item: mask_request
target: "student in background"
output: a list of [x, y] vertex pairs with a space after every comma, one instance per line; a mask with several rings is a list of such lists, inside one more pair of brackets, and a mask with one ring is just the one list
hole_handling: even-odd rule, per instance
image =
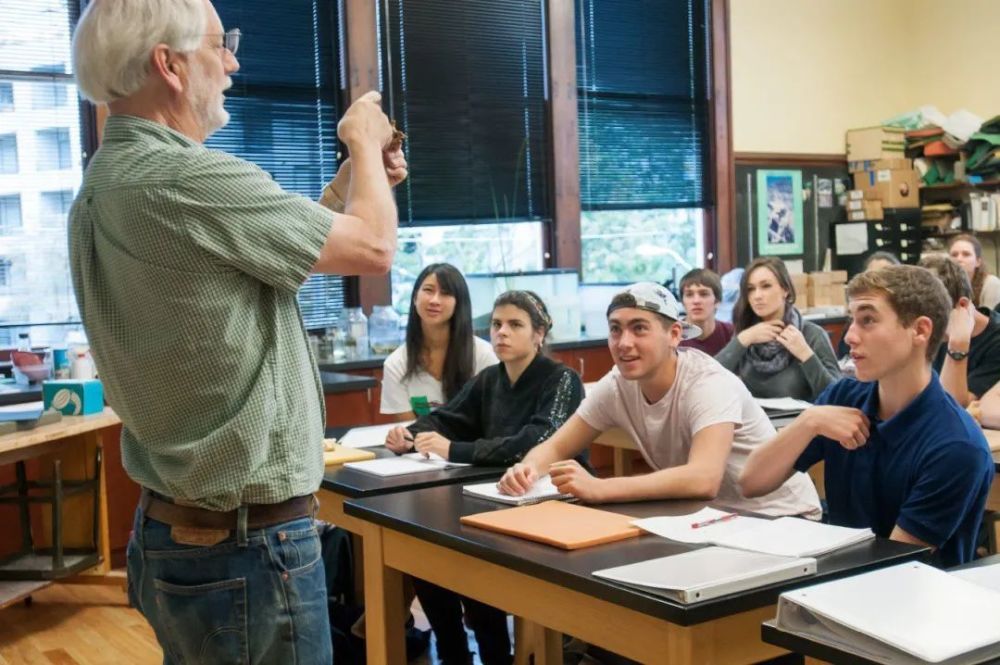
[[[862, 271], [877, 270], [892, 265], [900, 265], [901, 261], [891, 252], [879, 250], [874, 252], [867, 257], [863, 264]], [[849, 321], [845, 324], [841, 334], [837, 349], [837, 357], [844, 358], [849, 352], [849, 348], [844, 338], [846, 332], [850, 325]]]
[[[500, 483], [501, 490], [515, 496], [525, 493], [538, 478], [548, 472], [559, 489], [587, 502], [600, 503], [672, 498], [693, 498], [710, 500], [739, 509], [773, 515], [804, 515], [818, 519], [821, 513], [819, 498], [809, 477], [795, 473], [766, 496], [750, 500], [741, 495], [736, 481], [751, 449], [774, 436], [774, 427], [744, 385], [711, 357], [695, 349], [678, 348], [683, 338], [696, 333], [689, 323], [678, 321], [679, 309], [673, 296], [664, 288], [649, 282], [631, 285], [614, 297], [608, 309], [609, 331], [608, 346], [616, 366], [589, 391], [579, 409], [559, 431], [507, 471]], [[653, 473], [630, 477], [596, 478], [571, 458], [580, 453], [604, 430], [621, 427], [633, 438]]]
[[[509, 291], [498, 297], [494, 304], [491, 323], [491, 341], [501, 363], [484, 369], [443, 406], [407, 427], [395, 427], [387, 437], [386, 446], [398, 454], [411, 451], [436, 454], [451, 461], [484, 465], [506, 466], [521, 460], [532, 447], [550, 437], [575, 411], [583, 397], [583, 385], [578, 375], [564, 365], [548, 358], [543, 352], [545, 338], [552, 327], [552, 321], [542, 300], [531, 291]], [[486, 665], [511, 662], [510, 642], [504, 612], [415, 578], [417, 595], [436, 635], [439, 655], [445, 665], [470, 663], [467, 640], [462, 621], [463, 611], [477, 639], [482, 662]]]
[[794, 306], [796, 294], [786, 267], [781, 260], [773, 257], [760, 257], [752, 262], [744, 273], [740, 285], [740, 295], [734, 310], [735, 337], [715, 357], [721, 364], [741, 378], [755, 397], [788, 397], [812, 401], [831, 383], [841, 377], [829, 338], [820, 326], [805, 320]]
[[971, 560], [993, 473], [993, 465], [985, 438], [976, 423], [945, 391], [931, 367], [951, 311], [951, 301], [941, 282], [925, 269], [913, 266], [893, 266], [856, 275], [848, 285], [849, 310], [853, 321], [847, 335], [858, 379], [844, 379], [826, 389], [815, 403], [768, 443], [752, 452], [739, 481], [747, 497], [769, 493], [789, 476], [824, 460], [826, 496], [831, 524], [871, 529], [880, 537], [931, 546], [945, 567]]
[[384, 363], [380, 411], [384, 414], [394, 414], [399, 421], [410, 420], [427, 413], [456, 395], [466, 382], [485, 368], [499, 362], [490, 344], [473, 334], [471, 301], [466, 281], [458, 269], [447, 263], [434, 263], [424, 268], [416, 279], [411, 299], [405, 343], [388, 356]]
[[960, 405], [965, 406], [985, 393], [1000, 379], [1000, 315], [985, 308], [977, 309], [972, 305], [972, 290], [967, 274], [958, 263], [942, 255], [930, 255], [921, 259], [920, 265], [928, 269], [941, 280], [953, 304], [945, 333], [946, 344], [942, 346], [933, 363], [934, 369], [940, 373], [941, 382], [947, 391]]
[[949, 256], [963, 268], [968, 276], [972, 287], [972, 301], [975, 306], [992, 310], [1000, 306], [1000, 277], [990, 274], [983, 265], [982, 252], [982, 245], [976, 237], [970, 234], [961, 234], [954, 237], [949, 244]]
[[693, 269], [684, 275], [679, 285], [685, 312], [685, 321], [700, 329], [700, 335], [681, 341], [680, 346], [695, 348], [713, 356], [726, 346], [733, 335], [733, 326], [730, 322], [719, 321], [715, 318], [722, 295], [722, 287], [719, 275], [710, 269]]

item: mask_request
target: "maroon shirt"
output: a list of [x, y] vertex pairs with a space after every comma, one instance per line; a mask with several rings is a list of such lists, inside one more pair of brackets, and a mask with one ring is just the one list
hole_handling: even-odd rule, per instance
[[727, 345], [734, 333], [734, 326], [730, 323], [716, 320], [713, 332], [706, 339], [690, 339], [681, 342], [680, 347], [689, 347], [698, 349], [709, 355], [714, 356], [723, 348]]

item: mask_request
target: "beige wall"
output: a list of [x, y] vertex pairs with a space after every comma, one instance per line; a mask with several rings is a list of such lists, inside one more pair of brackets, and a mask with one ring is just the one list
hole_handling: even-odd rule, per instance
[[734, 148], [738, 152], [815, 153], [844, 153], [844, 131], [851, 127], [867, 126], [924, 104], [933, 104], [946, 114], [963, 107], [986, 118], [1000, 113], [1000, 81], [989, 74], [996, 26], [1000, 24], [1000, 0], [731, 0], [731, 50]]

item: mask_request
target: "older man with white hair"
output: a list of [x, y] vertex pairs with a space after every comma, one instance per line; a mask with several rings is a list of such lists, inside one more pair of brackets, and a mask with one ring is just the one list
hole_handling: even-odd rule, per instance
[[323, 394], [296, 300], [297, 289], [311, 273], [363, 274], [387, 272], [396, 249], [397, 214], [390, 188], [407, 176], [406, 163], [375, 93], [366, 94], [346, 111], [337, 130], [351, 156], [324, 193], [326, 207], [285, 191], [257, 166], [203, 146], [205, 139], [228, 121], [223, 95], [237, 69], [238, 30], [226, 31], [209, 0], [92, 0], [80, 20], [72, 44], [79, 88], [92, 101], [109, 105], [102, 145], [92, 159], [71, 212], [69, 237], [72, 274], [79, 308], [109, 401], [123, 420], [122, 451], [125, 469], [144, 489], [128, 551], [130, 599], [152, 624], [167, 662], [329, 663], [332, 657], [320, 543], [313, 520], [314, 496], [323, 472]]

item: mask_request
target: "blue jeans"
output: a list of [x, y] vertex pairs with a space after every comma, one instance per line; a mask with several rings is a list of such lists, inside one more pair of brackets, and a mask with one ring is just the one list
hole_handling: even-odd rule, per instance
[[171, 537], [171, 526], [158, 521], [144, 518], [141, 507], [136, 510], [134, 529], [127, 549], [128, 598], [150, 623], [164, 652], [164, 665], [254, 664], [329, 665], [333, 660], [324, 569], [317, 530], [312, 519], [307, 517], [261, 529], [248, 530], [242, 547], [233, 535], [213, 546], [193, 546], [176, 543]]

